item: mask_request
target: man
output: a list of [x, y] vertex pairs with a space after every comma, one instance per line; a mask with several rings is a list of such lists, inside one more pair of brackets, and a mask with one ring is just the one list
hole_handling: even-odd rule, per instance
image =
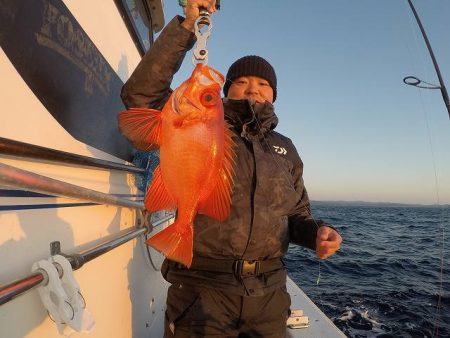
[[[286, 290], [286, 271], [281, 259], [287, 251], [289, 241], [316, 250], [318, 258], [324, 259], [335, 253], [339, 248], [342, 240], [339, 234], [331, 227], [311, 216], [309, 199], [302, 180], [303, 164], [291, 140], [274, 131], [278, 121], [272, 104], [277, 98], [277, 80], [275, 72], [271, 65], [261, 57], [250, 55], [233, 62], [227, 73], [223, 100], [225, 117], [232, 127], [235, 143], [236, 163], [230, 216], [223, 223], [200, 214], [196, 217], [194, 225], [194, 245], [193, 262], [190, 270], [174, 261], [165, 260], [162, 271], [164, 277], [172, 284], [168, 291], [165, 332], [165, 337], [284, 337], [286, 333], [286, 321], [289, 314], [290, 298]], [[192, 48], [194, 41], [194, 23], [199, 15], [199, 8], [204, 7], [213, 14], [215, 0], [189, 0], [186, 7], [186, 18], [176, 17], [165, 28], [158, 39], [144, 57], [122, 90], [122, 98], [126, 107], [142, 107], [162, 109], [171, 94], [170, 84], [174, 74], [179, 68], [188, 50]], [[285, 149], [280, 154], [274, 149]]]

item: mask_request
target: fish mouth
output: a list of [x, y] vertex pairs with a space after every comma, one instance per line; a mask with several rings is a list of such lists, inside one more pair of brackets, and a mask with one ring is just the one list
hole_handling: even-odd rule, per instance
[[[209, 73], [205, 75], [201, 73], [196, 73], [194, 78], [192, 77], [181, 85], [180, 87], [176, 89], [172, 96], [172, 107], [173, 111], [179, 115], [181, 115], [183, 109], [194, 108], [197, 112], [201, 112], [204, 110], [204, 106], [201, 101], [195, 100], [195, 95], [200, 89], [209, 87], [214, 86], [218, 86], [220, 92], [220, 88], [223, 84], [223, 76], [219, 73], [209, 68]], [[196, 83], [200, 88], [191, 87], [192, 81]], [[196, 93], [192, 98], [192, 90]]]
[[216, 71], [212, 69], [209, 69], [209, 73], [210, 75], [214, 80], [220, 87], [223, 87], [224, 82], [224, 78], [223, 75]]
[[224, 82], [223, 76], [219, 73], [218, 73], [211, 69], [208, 69], [208, 74], [206, 75], [201, 73], [197, 75], [196, 79], [201, 85], [205, 86], [209, 86], [215, 84], [220, 85], [218, 86], [222, 87]]

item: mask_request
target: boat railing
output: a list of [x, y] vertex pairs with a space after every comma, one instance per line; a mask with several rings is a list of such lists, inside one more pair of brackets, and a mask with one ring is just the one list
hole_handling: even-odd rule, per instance
[[[71, 265], [73, 270], [76, 270], [82, 267], [85, 263], [90, 261], [139, 236], [146, 234], [148, 230], [161, 225], [170, 220], [175, 216], [171, 213], [147, 226], [138, 228], [134, 227], [123, 231], [99, 244], [94, 245], [90, 248], [70, 255], [62, 254], [67, 258]], [[33, 273], [23, 278], [14, 281], [0, 287], [0, 305], [4, 304], [32, 289], [42, 284], [44, 285], [47, 283], [48, 277], [44, 271]], [[50, 245], [52, 255], [61, 254], [59, 242], [52, 242]], [[62, 277], [62, 269], [58, 267], [58, 263], [53, 263], [60, 273], [60, 277]]]
[[44, 147], [0, 137], [0, 154], [31, 158], [48, 161], [57, 162], [65, 164], [77, 165], [101, 169], [118, 170], [137, 173], [144, 173], [145, 169], [134, 166], [90, 157], [58, 150]]
[[128, 207], [138, 209], [144, 209], [144, 205], [143, 202], [126, 199], [110, 194], [100, 192], [58, 180], [21, 169], [0, 162], [0, 183], [9, 186], [17, 187], [34, 192], [67, 197], [84, 200], [100, 204]]
[[[153, 222], [147, 221], [149, 215], [144, 215], [145, 209], [142, 201], [128, 199], [82, 187], [41, 175], [6, 164], [0, 162], [0, 184], [10, 187], [16, 187], [35, 192], [47, 194], [51, 196], [59, 196], [84, 200], [98, 204], [133, 208], [143, 212], [137, 220], [137, 226], [144, 225], [138, 223], [148, 223], [144, 226], [131, 228], [120, 232], [101, 243], [79, 253], [68, 255], [63, 254], [69, 261], [74, 271], [78, 269], [85, 263], [135, 238], [148, 233], [155, 227], [165, 223], [175, 216], [172, 212]], [[29, 144], [0, 137], [0, 154], [34, 158], [41, 160], [60, 162], [67, 164], [79, 165], [104, 169], [117, 170], [124, 170], [129, 172], [142, 173], [146, 170], [132, 166], [88, 157]], [[32, 273], [24, 278], [19, 279], [0, 287], [0, 305], [4, 304], [16, 297], [37, 286], [47, 283], [46, 271]], [[51, 242], [51, 255], [61, 254], [59, 242]], [[57, 269], [61, 273], [62, 269]]]

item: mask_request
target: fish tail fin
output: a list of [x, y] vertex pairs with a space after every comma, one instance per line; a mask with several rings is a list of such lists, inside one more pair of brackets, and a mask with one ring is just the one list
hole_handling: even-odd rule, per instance
[[146, 243], [154, 248], [163, 254], [169, 259], [183, 264], [189, 268], [192, 264], [193, 246], [193, 223], [184, 222], [177, 220], [177, 221], [165, 229], [161, 231], [147, 240]]

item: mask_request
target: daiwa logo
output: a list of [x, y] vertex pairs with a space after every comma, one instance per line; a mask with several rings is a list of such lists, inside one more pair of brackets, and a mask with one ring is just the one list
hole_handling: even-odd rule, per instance
[[287, 151], [284, 147], [276, 146], [274, 144], [273, 148], [274, 147], [276, 153], [284, 155], [286, 155]]

